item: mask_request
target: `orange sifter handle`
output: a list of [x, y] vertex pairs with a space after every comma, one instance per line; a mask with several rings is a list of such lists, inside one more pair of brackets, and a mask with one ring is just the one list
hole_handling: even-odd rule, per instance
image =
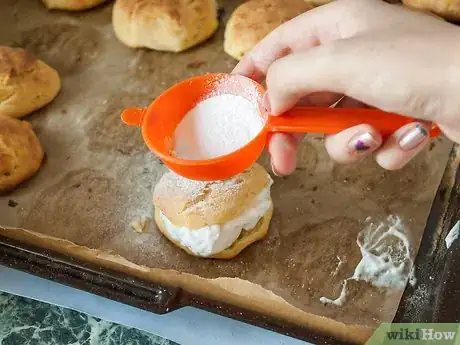
[[[383, 137], [388, 137], [399, 128], [414, 121], [414, 119], [408, 117], [371, 108], [330, 108], [308, 107], [295, 107], [279, 116], [270, 116], [268, 126], [269, 130], [273, 132], [294, 132], [309, 133], [334, 134], [351, 127], [361, 124], [368, 124], [380, 131]], [[430, 131], [430, 137], [437, 137], [441, 132], [435, 124]]]
[[122, 112], [121, 117], [122, 121], [127, 125], [132, 126], [141, 127], [143, 122], [144, 116], [146, 112], [146, 108], [127, 108]]

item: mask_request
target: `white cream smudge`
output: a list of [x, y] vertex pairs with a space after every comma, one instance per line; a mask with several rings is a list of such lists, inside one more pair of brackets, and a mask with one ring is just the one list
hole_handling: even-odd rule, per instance
[[459, 220], [456, 224], [450, 231], [447, 235], [445, 239], [445, 241], [447, 249], [449, 249], [453, 243], [460, 235], [460, 222]]
[[341, 293], [340, 293], [339, 297], [334, 300], [325, 297], [321, 297], [320, 299], [320, 302], [327, 304], [338, 306], [342, 306], [346, 301], [347, 289], [347, 285], [348, 279], [346, 280], [344, 280], [342, 287]]
[[362, 257], [360, 261], [356, 267], [352, 276], [344, 281], [340, 295], [337, 299], [334, 300], [323, 297], [319, 298], [322, 303], [341, 306], [345, 303], [347, 294], [347, 280], [365, 281], [377, 287], [398, 290], [404, 289], [409, 278], [411, 284], [415, 284], [415, 273], [410, 251], [410, 242], [408, 236], [408, 232], [400, 218], [397, 216], [390, 215], [385, 221], [375, 224], [368, 219], [365, 222], [369, 222], [368, 226], [357, 235], [357, 243], [360, 249]]

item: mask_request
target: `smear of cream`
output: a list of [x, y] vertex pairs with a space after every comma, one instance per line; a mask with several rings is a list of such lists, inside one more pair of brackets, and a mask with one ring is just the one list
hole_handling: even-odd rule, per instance
[[447, 249], [449, 249], [454, 241], [460, 236], [460, 221], [458, 221], [455, 226], [451, 229], [447, 236], [446, 235], [445, 241]]
[[333, 300], [325, 297], [321, 297], [319, 301], [325, 304], [329, 304], [337, 306], [341, 306], [346, 302], [347, 288], [347, 281], [352, 278], [344, 280], [342, 287], [341, 293], [340, 293], [339, 297]]
[[341, 306], [345, 303], [347, 294], [347, 280], [365, 281], [377, 287], [392, 289], [404, 289], [409, 278], [411, 284], [415, 284], [415, 272], [412, 268], [413, 264], [410, 253], [410, 243], [407, 233], [408, 231], [399, 217], [391, 215], [385, 221], [375, 224], [368, 219], [369, 225], [359, 233], [357, 237], [357, 244], [360, 249], [362, 257], [355, 270], [352, 276], [344, 281], [340, 295], [337, 299], [333, 300], [323, 297], [319, 298], [321, 302], [327, 304], [333, 304], [337, 306]]

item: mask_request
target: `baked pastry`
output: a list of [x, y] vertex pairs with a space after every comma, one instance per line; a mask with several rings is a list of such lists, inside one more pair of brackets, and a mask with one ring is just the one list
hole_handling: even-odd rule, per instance
[[15, 117], [22, 117], [42, 107], [50, 102], [55, 98], [59, 91], [61, 86], [59, 76], [56, 70], [52, 68], [23, 49], [0, 46], [0, 114]]
[[312, 5], [303, 0], [250, 0], [240, 5], [232, 14], [228, 22], [225, 30], [224, 45], [225, 52], [236, 59], [239, 60], [255, 46], [260, 41], [268, 34], [283, 23], [312, 8]]
[[[305, 0], [306, 2], [311, 4], [316, 7], [319, 6], [324, 5], [333, 1], [335, 0]], [[384, 0], [385, 2], [393, 4], [397, 4], [400, 3], [401, 0]]]
[[117, 0], [113, 8], [113, 27], [116, 35], [120, 41], [131, 47], [143, 47], [161, 51], [181, 52], [209, 38], [216, 30], [218, 25], [216, 0]]
[[334, 0], [304, 0], [308, 3], [316, 7], [319, 6], [332, 2]]
[[34, 175], [40, 167], [44, 154], [40, 143], [31, 126], [28, 122], [2, 115], [0, 115], [0, 192], [6, 192], [11, 190], [19, 184]]
[[214, 182], [192, 181], [179, 176], [172, 172], [165, 173], [155, 187], [153, 202], [155, 206], [155, 220], [159, 229], [168, 239], [191, 255], [221, 259], [231, 259], [252, 243], [263, 238], [267, 233], [273, 210], [273, 205], [270, 194], [272, 179], [261, 165], [255, 164], [248, 170], [228, 180]]
[[409, 6], [406, 6], [402, 3], [398, 3], [393, 5], [398, 6], [407, 10], [420, 13], [423, 13], [427, 15], [431, 16], [440, 20], [444, 20], [444, 18], [436, 14], [435, 13], [425, 9], [424, 10]]
[[409, 7], [424, 11], [428, 11], [433, 13], [445, 19], [453, 21], [460, 21], [460, 0], [403, 0], [404, 4]]
[[99, 5], [103, 3], [108, 0], [41, 0], [48, 9], [55, 9], [73, 11], [77, 11], [89, 9]]

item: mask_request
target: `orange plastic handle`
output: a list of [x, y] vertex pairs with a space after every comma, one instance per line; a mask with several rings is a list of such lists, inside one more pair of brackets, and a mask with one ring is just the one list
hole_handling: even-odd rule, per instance
[[[361, 124], [368, 124], [379, 130], [383, 137], [388, 137], [399, 128], [414, 121], [414, 119], [393, 113], [385, 112], [381, 110], [369, 108], [327, 108], [305, 107], [296, 107], [279, 116], [270, 116], [268, 126], [270, 131], [275, 132], [294, 132], [309, 133], [334, 134], [351, 127]], [[440, 131], [438, 127], [434, 125], [430, 132], [430, 137], [435, 137], [439, 135]]]
[[146, 108], [127, 108], [122, 112], [121, 117], [122, 120], [126, 125], [139, 127], [142, 126], [144, 116], [146, 112]]

